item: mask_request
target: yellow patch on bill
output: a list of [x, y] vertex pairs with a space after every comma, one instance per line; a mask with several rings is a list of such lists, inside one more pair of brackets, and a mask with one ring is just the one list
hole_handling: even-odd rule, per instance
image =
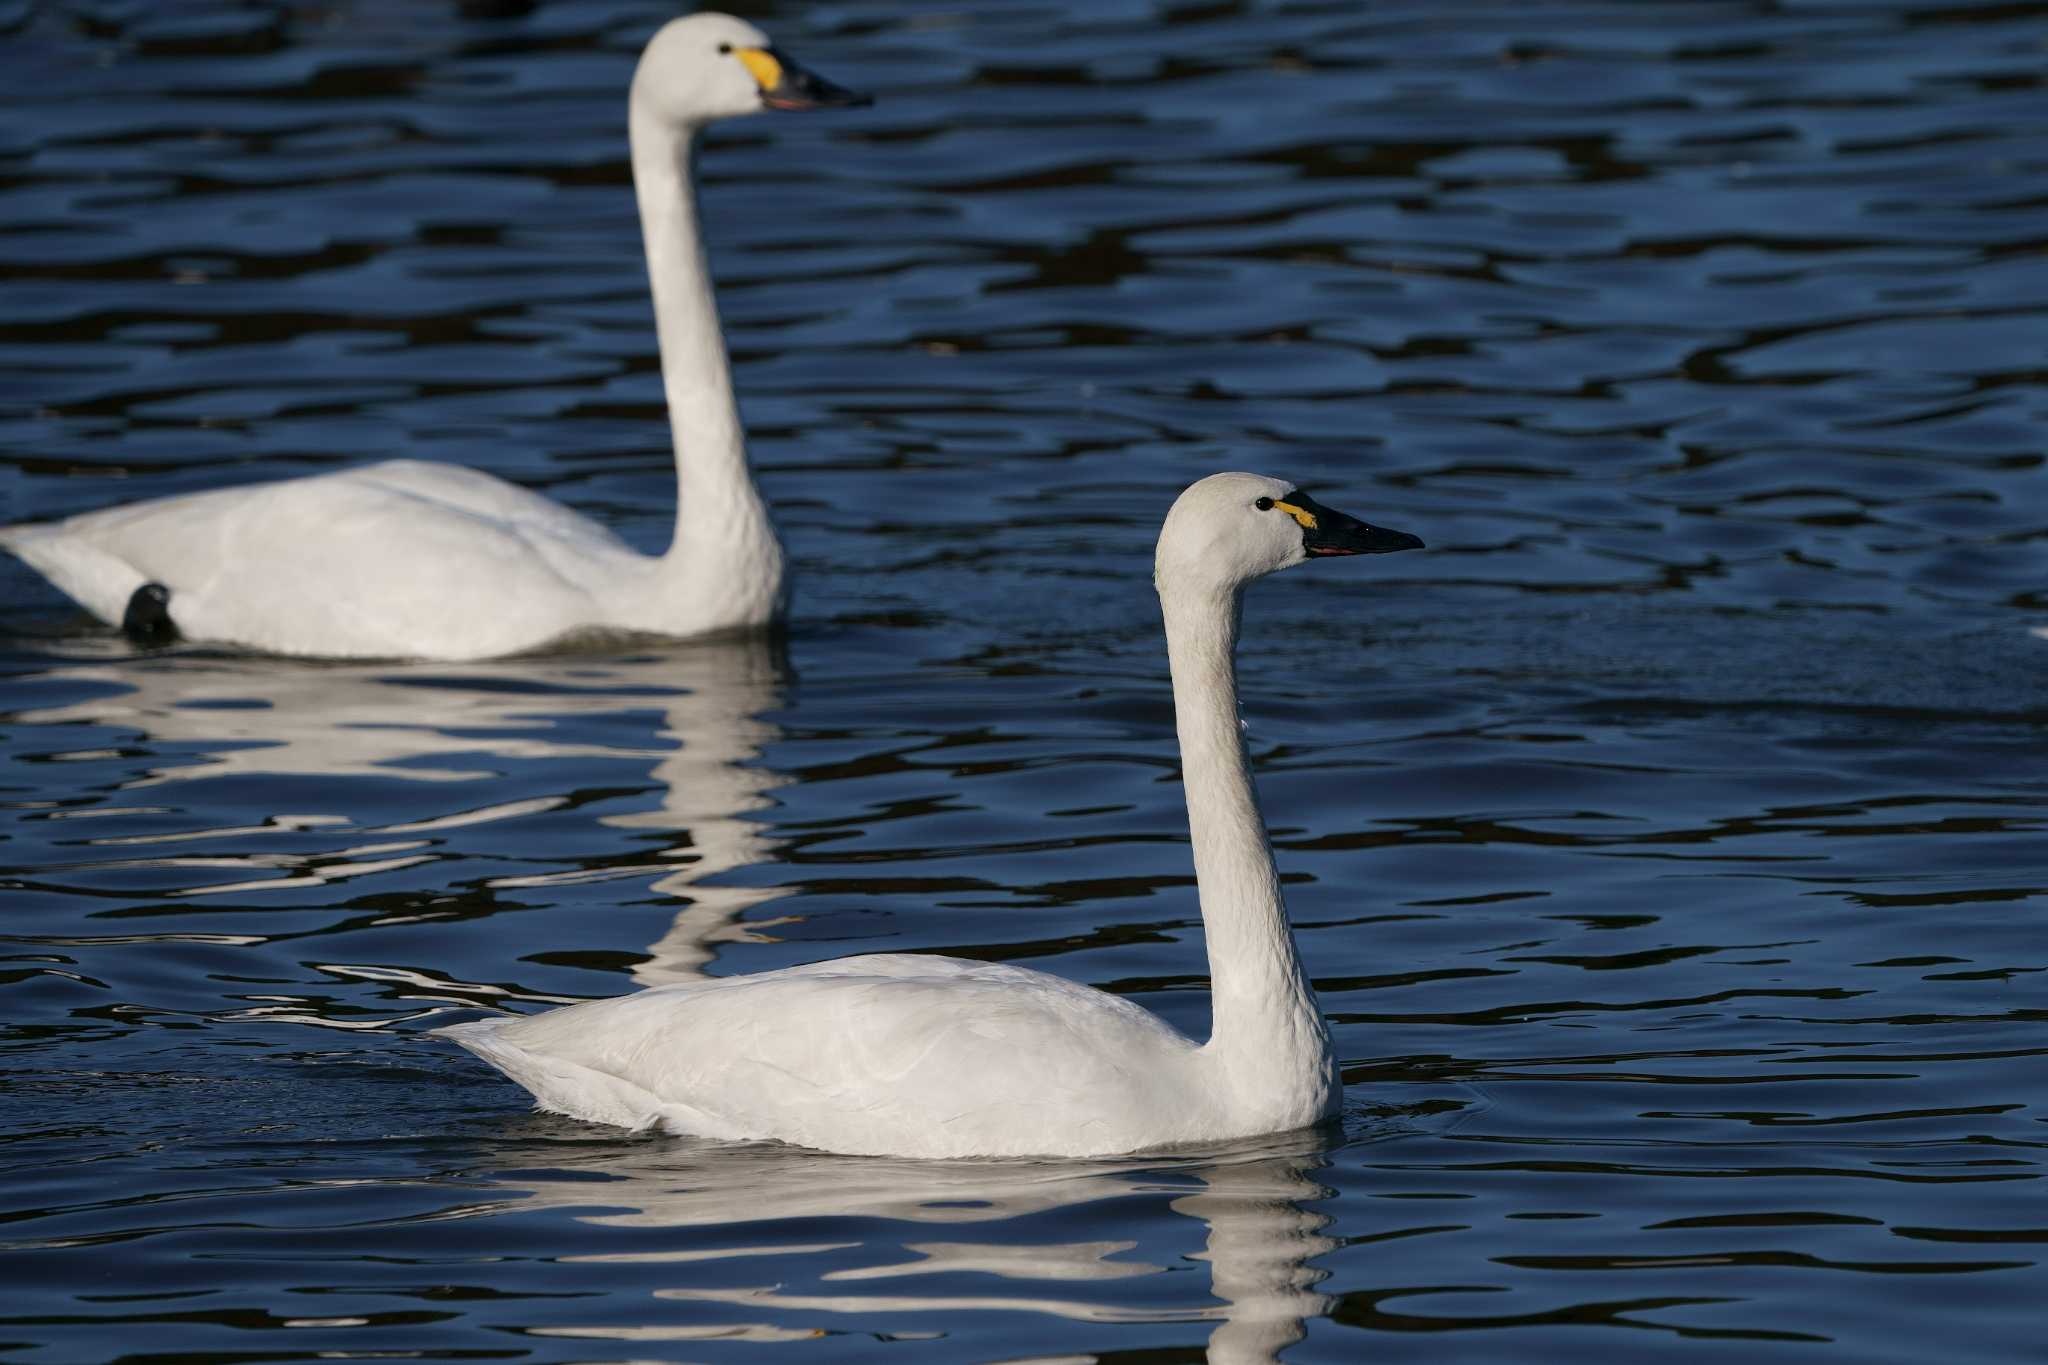
[[777, 58], [765, 49], [744, 47], [735, 49], [734, 53], [746, 66], [764, 91], [772, 91], [782, 83], [783, 69]]
[[1318, 526], [1318, 520], [1314, 514], [1300, 507], [1281, 500], [1275, 500], [1273, 505], [1293, 517], [1304, 530], [1315, 530]]

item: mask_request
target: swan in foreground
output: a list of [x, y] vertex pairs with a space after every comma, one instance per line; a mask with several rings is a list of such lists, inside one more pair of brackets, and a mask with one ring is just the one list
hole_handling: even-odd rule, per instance
[[603, 526], [536, 494], [474, 469], [407, 459], [281, 482], [151, 500], [47, 523], [0, 527], [0, 542], [98, 617], [148, 644], [182, 637], [305, 656], [472, 660], [530, 650], [584, 631], [613, 631], [692, 636], [764, 626], [779, 615], [784, 599], [782, 550], [749, 470], [707, 264], [700, 244], [690, 161], [695, 132], [713, 120], [771, 110], [796, 110], [867, 102], [791, 63], [753, 24], [706, 12], [670, 22], [650, 40], [638, 64], [628, 97], [631, 153], [680, 485], [674, 542], [659, 558], [638, 554]]
[[1212, 986], [1212, 1037], [1200, 1046], [1130, 1001], [1037, 971], [936, 956], [886, 953], [657, 988], [535, 1015], [464, 1023], [439, 1030], [533, 1092], [539, 1108], [597, 1122], [728, 1139], [767, 1139], [843, 1153], [924, 1157], [1107, 1155], [1187, 1143], [1223, 1141], [1306, 1126], [1337, 1112], [1341, 1094], [1324, 1018], [1298, 958], [1240, 733], [1233, 662], [1243, 587], [1253, 579], [1311, 558], [1417, 549], [1417, 537], [1368, 525], [1322, 506], [1285, 480], [1228, 472], [1197, 481], [1176, 500], [1159, 535], [1155, 578], [1164, 616], [1189, 819]]

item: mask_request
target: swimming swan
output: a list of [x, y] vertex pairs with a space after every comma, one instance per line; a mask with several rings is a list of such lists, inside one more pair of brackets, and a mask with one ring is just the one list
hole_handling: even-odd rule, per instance
[[630, 144], [680, 487], [673, 543], [659, 558], [638, 554], [606, 528], [540, 496], [475, 469], [406, 459], [280, 482], [150, 500], [46, 523], [0, 527], [0, 542], [94, 614], [148, 644], [183, 637], [287, 654], [329, 657], [479, 659], [536, 648], [578, 631], [613, 630], [687, 636], [762, 626], [778, 616], [784, 603], [783, 552], [749, 471], [710, 279], [699, 237], [689, 158], [697, 129], [721, 117], [867, 102], [791, 63], [756, 27], [731, 16], [706, 13], [671, 21], [651, 38], [638, 64], [628, 99]]
[[1099, 1156], [1185, 1143], [1223, 1141], [1304, 1126], [1337, 1112], [1341, 1091], [1323, 1018], [1293, 944], [1239, 729], [1233, 659], [1243, 586], [1252, 579], [1310, 558], [1419, 548], [1417, 537], [1370, 526], [1322, 506], [1284, 480], [1228, 472], [1197, 481], [1176, 500], [1159, 535], [1155, 578], [1164, 614], [1191, 835], [1212, 980], [1212, 1037], [1200, 1046], [1130, 1001], [1037, 971], [936, 956], [886, 953], [656, 988], [525, 1017], [468, 1022], [439, 1030], [533, 1092], [539, 1108], [597, 1122], [731, 1139], [769, 1139], [842, 1153], [920, 1157]]

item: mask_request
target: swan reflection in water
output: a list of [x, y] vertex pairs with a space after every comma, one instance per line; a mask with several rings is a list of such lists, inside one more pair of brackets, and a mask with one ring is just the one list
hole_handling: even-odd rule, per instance
[[[537, 1173], [528, 1168], [498, 1178], [502, 1193], [527, 1192], [519, 1209], [568, 1209], [580, 1222], [610, 1228], [693, 1230], [669, 1248], [571, 1257], [582, 1264], [672, 1263], [677, 1283], [652, 1291], [653, 1299], [697, 1308], [653, 1308], [650, 1322], [529, 1326], [538, 1335], [625, 1340], [797, 1340], [835, 1330], [917, 1330], [919, 1313], [1035, 1313], [1106, 1324], [1211, 1323], [1207, 1358], [1215, 1365], [1272, 1361], [1330, 1306], [1315, 1259], [1339, 1245], [1323, 1232], [1330, 1216], [1303, 1205], [1332, 1196], [1312, 1175], [1330, 1161], [1327, 1133], [1305, 1130], [1213, 1152], [1087, 1161], [927, 1161], [838, 1156], [779, 1146], [717, 1144], [686, 1138], [601, 1143], [584, 1169]], [[1021, 1220], [1056, 1210], [1073, 1211], [1057, 1222], [1066, 1229], [1091, 1218], [1083, 1205], [1120, 1201], [1092, 1218], [1110, 1233], [1128, 1227], [1135, 1201], [1150, 1200], [1206, 1227], [1204, 1249], [1188, 1258], [1208, 1261], [1210, 1302], [1193, 1302], [1178, 1280], [1147, 1281], [1177, 1268], [1123, 1257], [1139, 1244], [1137, 1238], [1036, 1242]], [[837, 1263], [864, 1250], [878, 1254], [876, 1263], [822, 1271], [811, 1285], [790, 1286], [823, 1257]], [[1173, 1240], [1147, 1209], [1146, 1246]], [[776, 1233], [750, 1236], [749, 1225], [782, 1224]], [[804, 1228], [803, 1241], [786, 1239], [791, 1225]], [[921, 1291], [920, 1278], [949, 1277]], [[1079, 1286], [1114, 1281], [1090, 1294]]]
[[[652, 888], [686, 903], [632, 975], [646, 987], [700, 976], [722, 942], [760, 941], [759, 928], [787, 920], [740, 924], [740, 914], [786, 893], [786, 888], [718, 886], [718, 875], [766, 859], [778, 845], [756, 817], [787, 779], [757, 761], [781, 732], [764, 714], [782, 704], [786, 669], [776, 644], [757, 638], [662, 646], [629, 655], [571, 655], [466, 664], [308, 663], [271, 658], [177, 654], [62, 666], [40, 675], [74, 690], [96, 686], [118, 689], [101, 698], [16, 714], [21, 725], [97, 724], [135, 730], [159, 748], [178, 747], [180, 762], [145, 767], [122, 786], [127, 792], [224, 778], [348, 777], [462, 785], [503, 776], [492, 760], [645, 759], [656, 784], [657, 805], [599, 819], [610, 828], [675, 832], [657, 863], [497, 878], [488, 887], [537, 887], [652, 873]], [[187, 897], [268, 890], [369, 875], [430, 860], [433, 832], [529, 815], [567, 803], [566, 795], [457, 808], [427, 819], [364, 826], [345, 813], [270, 813], [269, 830], [333, 828], [341, 837], [376, 836], [376, 841], [319, 854], [181, 858], [174, 847], [256, 830], [205, 829], [94, 840], [131, 861], [160, 856], [200, 870], [201, 880], [168, 893]], [[650, 711], [661, 717], [626, 743], [592, 740], [615, 730], [582, 722]]]

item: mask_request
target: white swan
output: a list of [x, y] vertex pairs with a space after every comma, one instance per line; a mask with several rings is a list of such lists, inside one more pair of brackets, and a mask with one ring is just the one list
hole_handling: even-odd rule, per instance
[[674, 541], [661, 557], [640, 555], [605, 528], [545, 498], [474, 469], [407, 459], [281, 482], [151, 500], [46, 523], [0, 527], [0, 542], [94, 614], [148, 643], [182, 636], [289, 655], [475, 660], [533, 649], [585, 630], [691, 636], [763, 626], [779, 615], [784, 599], [782, 550], [749, 471], [709, 274], [699, 238], [689, 156], [696, 131], [710, 121], [762, 111], [865, 103], [788, 61], [751, 23], [708, 12], [669, 22], [647, 43], [628, 99], [631, 152], [680, 484]]
[[1322, 1015], [1297, 956], [1240, 735], [1232, 658], [1244, 584], [1309, 557], [1418, 548], [1415, 536], [1375, 528], [1319, 505], [1285, 481], [1231, 472], [1196, 482], [1172, 506], [1159, 537], [1155, 575], [1164, 615], [1196, 871], [1210, 965], [1213, 1017], [1210, 1041], [1199, 1046], [1132, 1002], [1049, 975], [1002, 965], [910, 954], [874, 955], [658, 988], [527, 1017], [464, 1023], [440, 1030], [530, 1090], [541, 1108], [599, 1122], [733, 1139], [773, 1139], [837, 1152], [921, 1157], [1105, 1155], [1184, 1143], [1223, 1141], [1307, 1125], [1336, 1112], [1340, 1088]]

